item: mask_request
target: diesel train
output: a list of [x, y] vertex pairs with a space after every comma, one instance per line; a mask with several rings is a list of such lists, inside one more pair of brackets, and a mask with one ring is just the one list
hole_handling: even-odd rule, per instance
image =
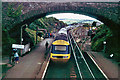
[[70, 44], [68, 40], [68, 38], [67, 29], [65, 28], [64, 28], [60, 29], [60, 30], [57, 34], [54, 41], [53, 40], [52, 47], [50, 55], [51, 60], [55, 62], [67, 62], [70, 58], [71, 55], [69, 54], [71, 53], [70, 50]]

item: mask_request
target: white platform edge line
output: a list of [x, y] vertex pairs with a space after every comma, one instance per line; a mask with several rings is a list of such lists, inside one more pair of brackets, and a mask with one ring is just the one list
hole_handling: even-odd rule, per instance
[[91, 58], [94, 63], [98, 68], [107, 80], [109, 80], [105, 73], [103, 72], [101, 68], [100, 68], [92, 57], [93, 56], [91, 56], [87, 53], [90, 58]]
[[45, 74], [47, 70], [50, 60], [50, 57], [47, 63], [46, 67], [43, 73], [41, 80], [43, 80], [45, 76]]

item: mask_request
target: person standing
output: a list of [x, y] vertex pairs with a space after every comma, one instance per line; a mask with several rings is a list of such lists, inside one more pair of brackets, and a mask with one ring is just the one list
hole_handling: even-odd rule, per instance
[[46, 58], [48, 51], [48, 46], [49, 44], [47, 40], [45, 45], [46, 49], [44, 58], [46, 59]]
[[46, 47], [46, 52], [49, 44], [47, 40], [45, 45]]
[[15, 62], [17, 64], [18, 64], [19, 58], [19, 54], [18, 56], [17, 48], [14, 54]]

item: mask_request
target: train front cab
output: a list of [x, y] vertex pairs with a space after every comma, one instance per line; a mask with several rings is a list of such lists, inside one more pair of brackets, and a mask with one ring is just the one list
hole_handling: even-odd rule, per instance
[[55, 62], [67, 62], [70, 58], [70, 46], [69, 42], [68, 42], [64, 40], [57, 40], [52, 43], [52, 48], [50, 56], [51, 60]]

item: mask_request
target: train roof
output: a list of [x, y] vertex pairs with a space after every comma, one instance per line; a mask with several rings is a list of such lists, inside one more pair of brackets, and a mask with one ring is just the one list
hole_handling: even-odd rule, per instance
[[64, 40], [57, 40], [52, 43], [54, 45], [69, 45], [69, 42], [68, 42]]
[[66, 34], [67, 36], [67, 29], [65, 28], [61, 28], [59, 32], [57, 33], [60, 34]]
[[60, 34], [66, 34], [67, 36], [67, 30], [61, 30], [57, 33]]
[[58, 34], [55, 38], [55, 40], [63, 40], [68, 41], [68, 38], [66, 34]]

